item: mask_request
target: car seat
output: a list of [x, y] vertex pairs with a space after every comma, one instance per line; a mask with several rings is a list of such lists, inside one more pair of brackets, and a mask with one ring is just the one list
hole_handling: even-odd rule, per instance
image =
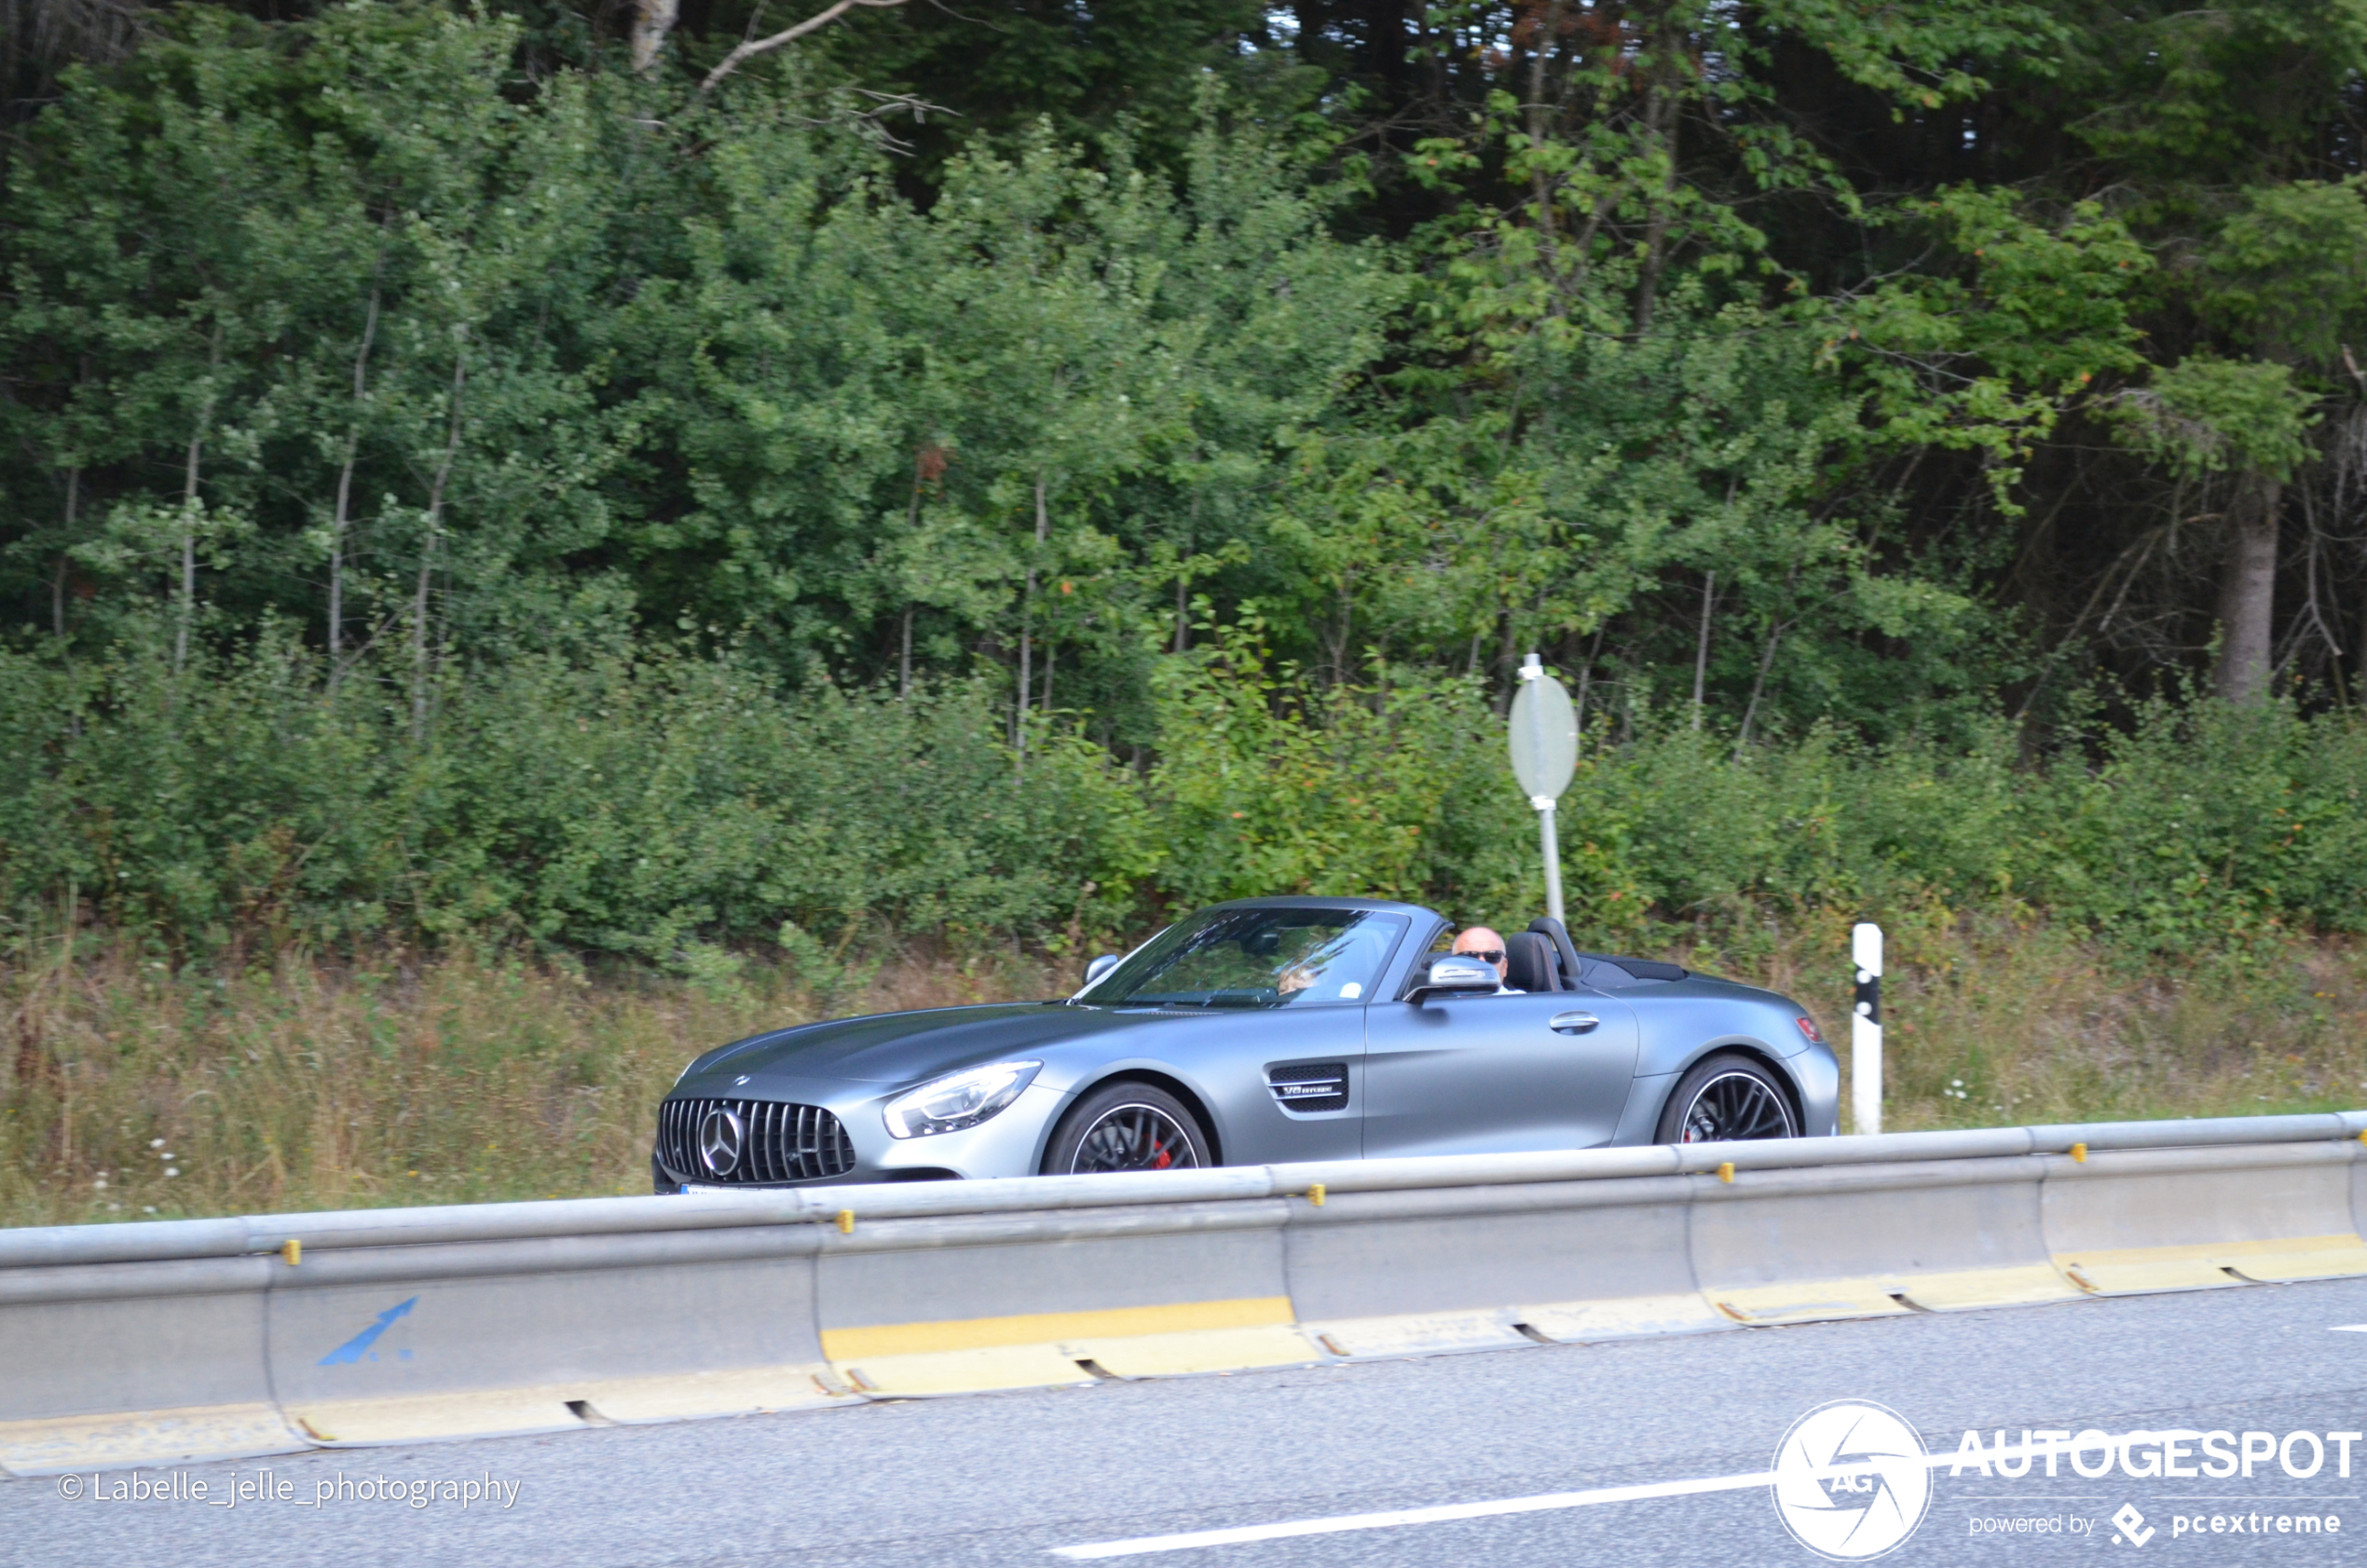
[[1524, 932], [1506, 937], [1505, 950], [1507, 969], [1505, 985], [1526, 992], [1552, 992], [1563, 989], [1554, 950], [1548, 937], [1533, 932]]

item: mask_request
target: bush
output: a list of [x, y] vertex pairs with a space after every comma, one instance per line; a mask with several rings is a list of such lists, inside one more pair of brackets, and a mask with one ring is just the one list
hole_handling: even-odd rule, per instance
[[737, 661], [660, 652], [530, 656], [452, 680], [421, 743], [401, 693], [352, 675], [331, 695], [314, 661], [287, 639], [267, 639], [247, 652], [173, 674], [156, 654], [128, 648], [100, 666], [66, 669], [23, 654], [0, 654], [0, 716], [21, 740], [0, 770], [0, 897], [27, 917], [73, 897], [104, 921], [183, 951], [370, 938], [513, 941], [618, 953], [678, 966], [697, 943], [843, 944], [869, 926], [976, 940], [1078, 921], [1107, 925], [1129, 892], [1123, 869], [1142, 839], [1140, 789], [1101, 749], [1068, 734], [1044, 737], [1019, 777], [983, 689], [955, 685], [899, 702], [877, 693], [788, 693]]
[[[0, 718], [18, 742], [0, 761], [0, 901], [27, 923], [52, 926], [66, 901], [177, 956], [396, 940], [608, 953], [695, 974], [723, 948], [778, 944], [812, 967], [888, 933], [970, 948], [1026, 939], [1049, 951], [1143, 926], [1169, 908], [1252, 894], [1375, 893], [1430, 903], [1459, 918], [1521, 923], [1543, 905], [1533, 818], [1505, 765], [1501, 726], [1475, 682], [1377, 668], [1369, 687], [1320, 689], [1269, 665], [1252, 627], [1160, 666], [1156, 763], [1134, 771], [1066, 723], [1035, 722], [1023, 765], [1007, 742], [1006, 707], [985, 681], [937, 686], [902, 702], [883, 691], [785, 688], [748, 661], [626, 642], [521, 655], [449, 675], [419, 735], [397, 671], [356, 667], [331, 691], [317, 658], [279, 634], [174, 674], [160, 648], [129, 641], [97, 664], [0, 651]], [[2182, 954], [2237, 946], [2284, 928], [2367, 932], [2367, 729], [2351, 717], [2157, 702], [2088, 755], [2025, 769], [2003, 723], [1950, 748], [1916, 739], [1878, 746], [1827, 731], [1752, 748], [1645, 716], [1626, 744], [1592, 736], [1560, 817], [1572, 928], [1600, 945], [1735, 940], [1771, 919], [1843, 914], [1925, 923], [1973, 908], [2041, 914], [2139, 951]]]

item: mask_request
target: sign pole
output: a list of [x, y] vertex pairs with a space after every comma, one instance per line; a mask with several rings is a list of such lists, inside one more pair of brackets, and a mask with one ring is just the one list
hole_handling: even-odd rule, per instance
[[1883, 1059], [1881, 983], [1883, 967], [1883, 934], [1881, 926], [1867, 921], [1854, 926], [1852, 945], [1855, 986], [1853, 1013], [1852, 1093], [1854, 1131], [1860, 1134], [1879, 1134], [1881, 1130]]
[[1557, 833], [1556, 802], [1574, 776], [1579, 740], [1575, 714], [1565, 689], [1544, 671], [1539, 656], [1532, 651], [1519, 672], [1521, 685], [1512, 701], [1508, 726], [1511, 760], [1516, 781], [1538, 814], [1548, 913], [1556, 923], [1564, 920], [1565, 912]]
[[1544, 867], [1547, 912], [1557, 922], [1564, 921], [1564, 902], [1557, 838], [1555, 800], [1552, 796], [1532, 797], [1531, 804], [1538, 811]]

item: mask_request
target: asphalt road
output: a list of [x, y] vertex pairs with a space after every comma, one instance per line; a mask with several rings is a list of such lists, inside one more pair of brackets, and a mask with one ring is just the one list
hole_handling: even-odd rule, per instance
[[[45, 1565], [506, 1564], [1062, 1565], [1058, 1548], [1452, 1505], [1555, 1498], [1557, 1507], [1184, 1548], [1114, 1560], [1183, 1568], [1428, 1564], [1812, 1564], [1762, 1481], [1668, 1496], [1669, 1484], [1764, 1475], [1787, 1430], [1813, 1407], [1840, 1399], [1876, 1401], [1911, 1423], [1928, 1450], [1955, 1452], [1966, 1428], [2124, 1432], [2169, 1429], [2287, 1434], [2367, 1431], [2367, 1333], [2336, 1330], [2367, 1322], [2367, 1281], [2268, 1287], [1629, 1342], [859, 1406], [773, 1416], [304, 1456], [186, 1469], [214, 1494], [266, 1469], [294, 1494], [288, 1502], [113, 1501], [114, 1476], [0, 1482], [0, 1561]], [[1887, 1564], [2174, 1558], [2200, 1564], [2367, 1561], [2367, 1440], [2343, 1478], [2332, 1444], [2317, 1475], [2294, 1479], [2272, 1458], [2226, 1479], [2045, 1475], [2042, 1462], [2018, 1480], [1933, 1468], [1928, 1512]], [[314, 1499], [323, 1484], [375, 1492], [381, 1482], [498, 1482], [501, 1502]], [[2338, 1534], [2276, 1534], [2278, 1519], [2339, 1519]], [[1661, 1494], [1573, 1503], [1566, 1494], [1623, 1486]], [[2038, 1520], [2037, 1533], [1977, 1534], [1977, 1520]], [[2127, 1504], [2143, 1516], [2125, 1538], [2111, 1518]], [[2307, 1469], [2309, 1443], [2286, 1450]]]

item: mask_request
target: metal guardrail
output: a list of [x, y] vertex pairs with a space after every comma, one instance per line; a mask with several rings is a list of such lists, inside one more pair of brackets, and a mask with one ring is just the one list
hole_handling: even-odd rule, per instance
[[793, 1188], [684, 1195], [426, 1207], [0, 1230], [0, 1269], [89, 1263], [235, 1257], [279, 1251], [292, 1239], [307, 1249], [508, 1240], [537, 1236], [648, 1233], [837, 1220], [841, 1212], [875, 1219], [1303, 1195], [1318, 1185], [1337, 1193], [1564, 1181], [1716, 1172], [1722, 1163], [1745, 1170], [2071, 1152], [2351, 1139], [2367, 1132], [2367, 1111], [2306, 1115], [2060, 1125], [1801, 1139], [1221, 1167], [1175, 1172]]
[[0, 1232], [0, 1466], [16, 1473], [854, 1402], [869, 1393], [907, 1395], [1976, 1307], [2367, 1272], [2367, 1111], [2326, 1115], [2002, 1128], [1869, 1137], [249, 1217]]

